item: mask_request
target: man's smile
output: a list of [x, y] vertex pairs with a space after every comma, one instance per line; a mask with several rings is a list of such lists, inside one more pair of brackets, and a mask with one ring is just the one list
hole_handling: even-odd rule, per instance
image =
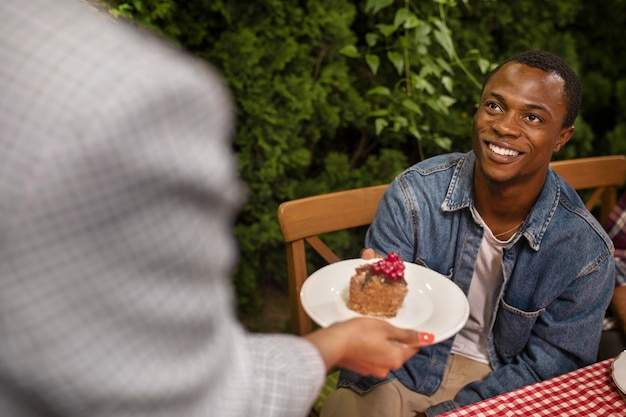
[[488, 143], [488, 148], [494, 153], [501, 156], [505, 156], [512, 157], [520, 155], [520, 152], [516, 151], [512, 149], [500, 147], [495, 145], [492, 143]]

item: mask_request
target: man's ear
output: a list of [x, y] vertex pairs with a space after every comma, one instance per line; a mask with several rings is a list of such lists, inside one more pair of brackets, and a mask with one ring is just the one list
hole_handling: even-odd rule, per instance
[[569, 127], [565, 128], [562, 129], [558, 138], [555, 144], [554, 150], [552, 151], [556, 152], [560, 151], [563, 146], [568, 142], [573, 135], [575, 129], [573, 125]]

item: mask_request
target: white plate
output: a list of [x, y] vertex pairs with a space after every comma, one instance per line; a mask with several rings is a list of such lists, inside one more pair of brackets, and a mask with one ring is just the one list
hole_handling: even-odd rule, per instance
[[[395, 318], [383, 318], [398, 327], [432, 333], [435, 337], [434, 344], [443, 341], [454, 335], [464, 326], [469, 314], [469, 305], [466, 297], [457, 285], [441, 274], [416, 264], [405, 262], [405, 275], [408, 291], [403, 304]], [[379, 259], [367, 260], [357, 258], [338, 262], [328, 265], [314, 272], [303, 284], [300, 295], [303, 308], [312, 320], [322, 327], [326, 327], [334, 323], [362, 315], [349, 309], [347, 305], [350, 278], [355, 274], [355, 268], [367, 262], [375, 262]]]
[[626, 351], [620, 353], [616, 359], [612, 363], [612, 377], [615, 383], [620, 390], [624, 393], [626, 393]]

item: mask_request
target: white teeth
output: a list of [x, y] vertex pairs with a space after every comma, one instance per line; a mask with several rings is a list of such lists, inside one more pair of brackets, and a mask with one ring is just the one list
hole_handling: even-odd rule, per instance
[[489, 144], [489, 149], [493, 152], [499, 155], [506, 156], [515, 156], [519, 155], [519, 152], [509, 149], [499, 147], [492, 144]]

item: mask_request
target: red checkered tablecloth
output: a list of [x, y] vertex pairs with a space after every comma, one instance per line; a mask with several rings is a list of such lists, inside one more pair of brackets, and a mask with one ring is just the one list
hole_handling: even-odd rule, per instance
[[611, 364], [614, 359], [609, 359], [545, 381], [526, 386], [510, 392], [443, 414], [439, 417], [458, 417], [463, 416], [482, 417], [495, 416], [499, 417], [520, 416], [591, 416], [595, 417], [608, 416], [626, 416], [626, 403], [622, 398], [619, 391], [611, 377]]

